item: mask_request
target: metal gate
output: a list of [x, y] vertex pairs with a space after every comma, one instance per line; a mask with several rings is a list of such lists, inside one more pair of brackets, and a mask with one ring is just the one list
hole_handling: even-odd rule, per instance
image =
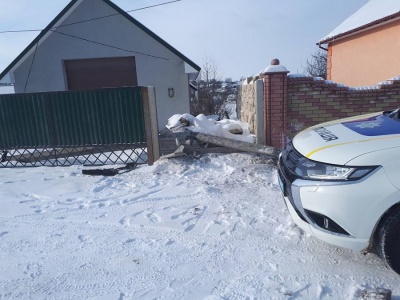
[[5, 167], [49, 165], [66, 165], [79, 164], [88, 165], [126, 163], [130, 162], [152, 164], [158, 154], [158, 146], [157, 139], [153, 137], [152, 131], [157, 132], [154, 92], [153, 88], [137, 87], [129, 87], [83, 91], [0, 95], [0, 166]]

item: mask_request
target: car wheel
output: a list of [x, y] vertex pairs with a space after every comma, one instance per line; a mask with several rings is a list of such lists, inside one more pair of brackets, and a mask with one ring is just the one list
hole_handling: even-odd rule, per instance
[[375, 244], [375, 251], [378, 256], [383, 259], [385, 263], [397, 273], [400, 274], [400, 206], [399, 206], [389, 213], [380, 225], [377, 234]]

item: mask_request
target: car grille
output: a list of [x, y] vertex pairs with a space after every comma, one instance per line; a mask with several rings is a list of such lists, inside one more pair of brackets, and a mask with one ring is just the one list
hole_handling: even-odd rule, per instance
[[282, 152], [279, 162], [279, 176], [283, 185], [283, 194], [288, 198], [299, 217], [304, 221], [308, 223], [308, 222], [301, 212], [299, 211], [294, 202], [291, 187], [292, 184], [298, 176], [296, 175], [295, 171], [297, 163], [304, 158], [303, 156], [294, 149], [292, 142], [290, 142], [285, 148]]
[[294, 149], [292, 142], [290, 142], [282, 152], [281, 158], [280, 160], [281, 170], [289, 181], [292, 182], [298, 177], [295, 171], [297, 163], [305, 158], [304, 157], [298, 152]]

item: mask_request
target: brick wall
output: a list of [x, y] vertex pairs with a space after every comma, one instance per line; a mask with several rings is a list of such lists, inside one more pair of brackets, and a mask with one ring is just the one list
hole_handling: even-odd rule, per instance
[[288, 75], [287, 92], [288, 103], [287, 112], [287, 137], [291, 138], [297, 133], [305, 128], [319, 123], [336, 119], [359, 115], [367, 113], [394, 109], [400, 106], [400, 78], [389, 80], [372, 87], [353, 88], [316, 78], [309, 77], [304, 75]]
[[[263, 74], [263, 81], [259, 80], [264, 87], [261, 95], [255, 93], [255, 86], [251, 84], [243, 85], [242, 96], [245, 100], [238, 114], [242, 120], [250, 124], [251, 132], [255, 133], [258, 129], [257, 143], [273, 146], [282, 149], [290, 139], [303, 129], [327, 121], [369, 113], [395, 109], [400, 107], [400, 77], [390, 79], [375, 86], [354, 88], [335, 83], [321, 78], [315, 78], [302, 74], [288, 75], [289, 71], [283, 66], [279, 65], [279, 60], [274, 59], [270, 66], [266, 68]], [[257, 110], [253, 109], [255, 98], [257, 103], [263, 102], [263, 105], [259, 104]], [[264, 140], [258, 137], [263, 136]]]

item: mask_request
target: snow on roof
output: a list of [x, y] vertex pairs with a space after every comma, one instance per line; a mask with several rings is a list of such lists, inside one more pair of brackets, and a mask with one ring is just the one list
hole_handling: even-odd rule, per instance
[[340, 35], [346, 34], [356, 30], [371, 26], [384, 21], [394, 15], [400, 13], [400, 0], [371, 0], [362, 7], [338, 26], [326, 36], [319, 41], [318, 40], [318, 44], [325, 43], [331, 39]]

